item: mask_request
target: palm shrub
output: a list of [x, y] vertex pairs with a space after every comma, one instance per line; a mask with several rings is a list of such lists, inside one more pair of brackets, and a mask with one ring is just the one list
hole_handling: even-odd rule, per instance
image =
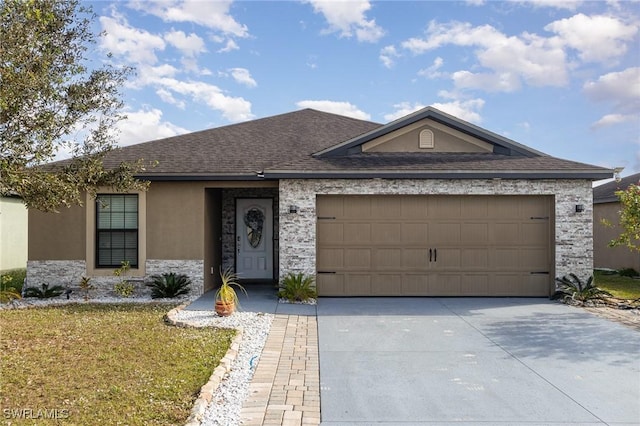
[[178, 296], [188, 294], [190, 291], [191, 280], [187, 275], [171, 272], [169, 273], [165, 273], [161, 275], [152, 275], [152, 283], [147, 283], [146, 286], [151, 288], [151, 297], [155, 299], [158, 298], [174, 298]]
[[586, 302], [601, 301], [612, 296], [610, 293], [594, 285], [594, 277], [590, 276], [585, 283], [578, 277], [572, 273], [556, 279], [556, 291], [551, 297], [551, 299], [562, 299], [565, 303], [584, 304]]
[[225, 304], [232, 304], [239, 305], [237, 294], [233, 287], [236, 287], [242, 291], [246, 294], [246, 290], [237, 282], [238, 276], [229, 268], [220, 271], [221, 282], [221, 286], [216, 292], [215, 299]]
[[29, 287], [24, 290], [24, 297], [48, 298], [57, 297], [64, 293], [64, 289], [61, 285], [56, 285], [51, 287], [47, 284], [43, 283], [40, 288], [34, 287]]
[[300, 302], [309, 300], [317, 297], [316, 288], [314, 282], [314, 277], [300, 273], [295, 274], [290, 272], [282, 280], [278, 294], [278, 297], [286, 299], [290, 301], [295, 301]]

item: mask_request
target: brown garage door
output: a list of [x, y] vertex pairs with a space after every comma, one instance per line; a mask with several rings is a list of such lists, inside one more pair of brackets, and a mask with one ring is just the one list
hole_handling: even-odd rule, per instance
[[334, 196], [317, 196], [317, 288], [320, 296], [548, 296], [552, 285], [553, 269], [551, 244], [552, 196], [436, 196], [418, 195]]

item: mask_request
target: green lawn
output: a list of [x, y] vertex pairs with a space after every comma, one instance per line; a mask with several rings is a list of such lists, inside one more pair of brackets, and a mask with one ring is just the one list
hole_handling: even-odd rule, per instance
[[[0, 311], [0, 410], [5, 418], [8, 410], [32, 409], [34, 414], [39, 410], [57, 410], [58, 417], [67, 417], [58, 424], [73, 425], [107, 424], [138, 425], [167, 425], [184, 424], [201, 386], [205, 384], [228, 348], [236, 331], [212, 328], [194, 329], [169, 326], [163, 322], [163, 315], [175, 306], [163, 305], [119, 305], [75, 304], [58, 307]], [[18, 420], [11, 424], [35, 424], [33, 420]], [[56, 424], [52, 420], [41, 421], [37, 424]]]
[[611, 293], [614, 297], [622, 299], [630, 299], [634, 300], [640, 298], [640, 280], [622, 276], [615, 274], [614, 275], [606, 274], [600, 271], [595, 271], [594, 275], [595, 285], [598, 287]]

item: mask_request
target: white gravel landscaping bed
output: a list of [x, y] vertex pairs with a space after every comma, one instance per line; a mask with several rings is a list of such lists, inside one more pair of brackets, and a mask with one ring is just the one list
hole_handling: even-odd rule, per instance
[[128, 298], [120, 297], [107, 297], [91, 298], [85, 301], [83, 296], [71, 294], [68, 300], [65, 295], [52, 298], [35, 298], [33, 297], [18, 299], [8, 303], [4, 303], [0, 304], [0, 309], [19, 309], [33, 307], [38, 307], [63, 305], [73, 303], [96, 304], [119, 304], [136, 303], [140, 304], [145, 303], [155, 303], [180, 304], [197, 299], [197, 296], [190, 296], [164, 299], [164, 298], [153, 299], [149, 296], [145, 297], [132, 297]]
[[212, 311], [190, 311], [182, 310], [175, 316], [176, 320], [185, 321], [198, 326], [211, 326], [225, 328], [243, 328], [243, 335], [237, 357], [231, 366], [231, 370], [215, 391], [201, 424], [208, 426], [234, 426], [240, 424], [240, 414], [242, 406], [248, 394], [248, 389], [270, 329], [273, 318], [272, 314], [249, 312], [237, 312], [228, 317], [219, 317]]

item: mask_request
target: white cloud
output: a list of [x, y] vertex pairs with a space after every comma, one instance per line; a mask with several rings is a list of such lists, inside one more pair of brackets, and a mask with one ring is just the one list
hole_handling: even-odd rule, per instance
[[220, 111], [225, 118], [230, 121], [235, 122], [243, 121], [252, 119], [254, 116], [251, 112], [251, 102], [248, 101], [241, 97], [234, 97], [226, 95], [221, 89], [214, 85], [198, 81], [181, 81], [170, 78], [163, 78], [156, 81], [156, 84], [168, 91], [191, 97], [192, 100], [203, 103], [215, 110]]
[[207, 75], [212, 75], [212, 73], [209, 69], [205, 68], [200, 68], [198, 64], [198, 60], [195, 58], [187, 57], [183, 57], [180, 61], [185, 71], [189, 71], [202, 76]]
[[640, 128], [640, 67], [631, 67], [619, 72], [612, 72], [602, 76], [596, 81], [588, 81], [583, 87], [585, 95], [590, 99], [597, 102], [607, 102], [612, 104], [614, 112], [604, 116], [592, 124], [592, 128], [597, 128], [629, 122], [637, 122]]
[[137, 79], [133, 81], [131, 85], [134, 87], [139, 88], [155, 82], [164, 77], [173, 77], [180, 71], [171, 65], [167, 64], [162, 64], [164, 65], [154, 66], [142, 65], [137, 68]]
[[206, 51], [204, 40], [196, 34], [192, 33], [188, 35], [181, 31], [172, 31], [165, 34], [164, 39], [170, 44], [177, 48], [187, 57], [194, 57]]
[[638, 26], [628, 25], [613, 17], [607, 16], [587, 16], [581, 13], [570, 18], [554, 21], [543, 28], [559, 35], [562, 44], [579, 51], [579, 57], [586, 62], [602, 62], [607, 63], [625, 54], [627, 50], [627, 43], [631, 43], [638, 30]]
[[166, 90], [167, 89], [159, 88], [161, 89], [156, 90], [156, 94], [161, 98], [161, 100], [167, 103], [174, 105], [180, 109], [184, 110], [186, 107], [186, 103], [182, 100], [177, 100], [170, 91]]
[[314, 70], [318, 68], [318, 59], [317, 55], [308, 55], [308, 58], [306, 64], [309, 68]]
[[388, 68], [392, 68], [394, 64], [394, 59], [400, 56], [396, 49], [392, 44], [381, 49], [380, 53], [379, 58], [383, 65]]
[[640, 67], [631, 67], [619, 72], [612, 72], [599, 77], [597, 81], [590, 81], [584, 84], [583, 89], [586, 95], [593, 100], [598, 101], [606, 101], [623, 102], [632, 101], [640, 99]]
[[631, 122], [635, 121], [640, 123], [638, 116], [627, 114], [607, 114], [594, 123], [590, 126], [594, 129], [615, 125], [627, 122]]
[[416, 103], [412, 104], [407, 101], [392, 105], [395, 111], [384, 115], [384, 119], [390, 122], [408, 115], [412, 113], [421, 109], [425, 108], [427, 106], [420, 103]]
[[129, 2], [129, 6], [134, 9], [155, 15], [167, 22], [188, 22], [197, 24], [226, 34], [230, 34], [239, 37], [248, 37], [249, 33], [246, 26], [237, 22], [229, 13], [230, 6], [233, 2], [229, 0], [203, 1], [193, 0], [168, 0], [158, 1], [137, 0]]
[[116, 126], [119, 133], [118, 138], [118, 146], [125, 146], [151, 140], [159, 139], [174, 136], [186, 133], [190, 131], [166, 121], [162, 121], [162, 111], [154, 108], [150, 110], [140, 110], [127, 113], [127, 119], [120, 121]]
[[257, 83], [252, 77], [248, 69], [242, 68], [232, 68], [228, 70], [235, 81], [248, 87], [256, 87]]
[[225, 47], [222, 48], [217, 51], [219, 53], [226, 53], [234, 50], [238, 50], [240, 48], [239, 47], [236, 42], [232, 39], [228, 39], [226, 45], [225, 43]]
[[520, 78], [514, 73], [510, 72], [496, 73], [472, 73], [468, 71], [458, 71], [452, 74], [452, 78], [456, 87], [460, 89], [471, 88], [483, 88], [488, 91], [511, 92], [518, 90], [521, 86]]
[[327, 100], [304, 100], [296, 103], [299, 108], [309, 108], [331, 113], [347, 116], [363, 120], [371, 120], [371, 115], [359, 109], [354, 105], [348, 102], [333, 101]]
[[371, 3], [367, 0], [340, 0], [336, 1], [318, 0], [307, 0], [313, 7], [315, 12], [323, 14], [329, 25], [327, 33], [339, 32], [341, 37], [345, 37], [349, 38], [355, 36], [358, 41], [371, 42], [377, 42], [386, 32], [376, 24], [375, 19], [367, 20], [365, 14], [371, 7]]
[[482, 122], [482, 119], [479, 112], [484, 105], [485, 101], [482, 99], [476, 98], [478, 99], [460, 100], [454, 100], [449, 102], [432, 104], [433, 107], [463, 120], [478, 124]]
[[574, 11], [585, 2], [578, 0], [525, 0], [523, 1], [514, 1], [517, 3], [528, 6], [531, 6], [535, 8], [540, 8], [544, 7], [560, 9]]
[[562, 86], [568, 82], [565, 53], [554, 39], [549, 39], [526, 33], [519, 36], [508, 36], [489, 25], [473, 27], [470, 23], [454, 22], [443, 24], [431, 21], [424, 38], [411, 38], [401, 43], [403, 48], [415, 54], [421, 54], [448, 45], [452, 45], [477, 48], [475, 54], [480, 65], [488, 70], [487, 72], [473, 73], [469, 71], [461, 71], [452, 75], [459, 88], [475, 88], [493, 91], [512, 91], [519, 87], [521, 80], [532, 86]]
[[145, 30], [132, 27], [122, 18], [118, 19], [101, 15], [99, 19], [103, 30], [106, 34], [100, 38], [100, 46], [115, 55], [125, 57], [127, 60], [136, 64], [154, 64], [158, 61], [155, 52], [157, 50], [163, 50], [165, 47], [165, 43], [162, 37], [152, 34]]
[[438, 71], [444, 63], [444, 60], [440, 57], [438, 57], [434, 60], [432, 65], [424, 69], [418, 70], [418, 75], [431, 79], [442, 77], [445, 74], [439, 71]]

